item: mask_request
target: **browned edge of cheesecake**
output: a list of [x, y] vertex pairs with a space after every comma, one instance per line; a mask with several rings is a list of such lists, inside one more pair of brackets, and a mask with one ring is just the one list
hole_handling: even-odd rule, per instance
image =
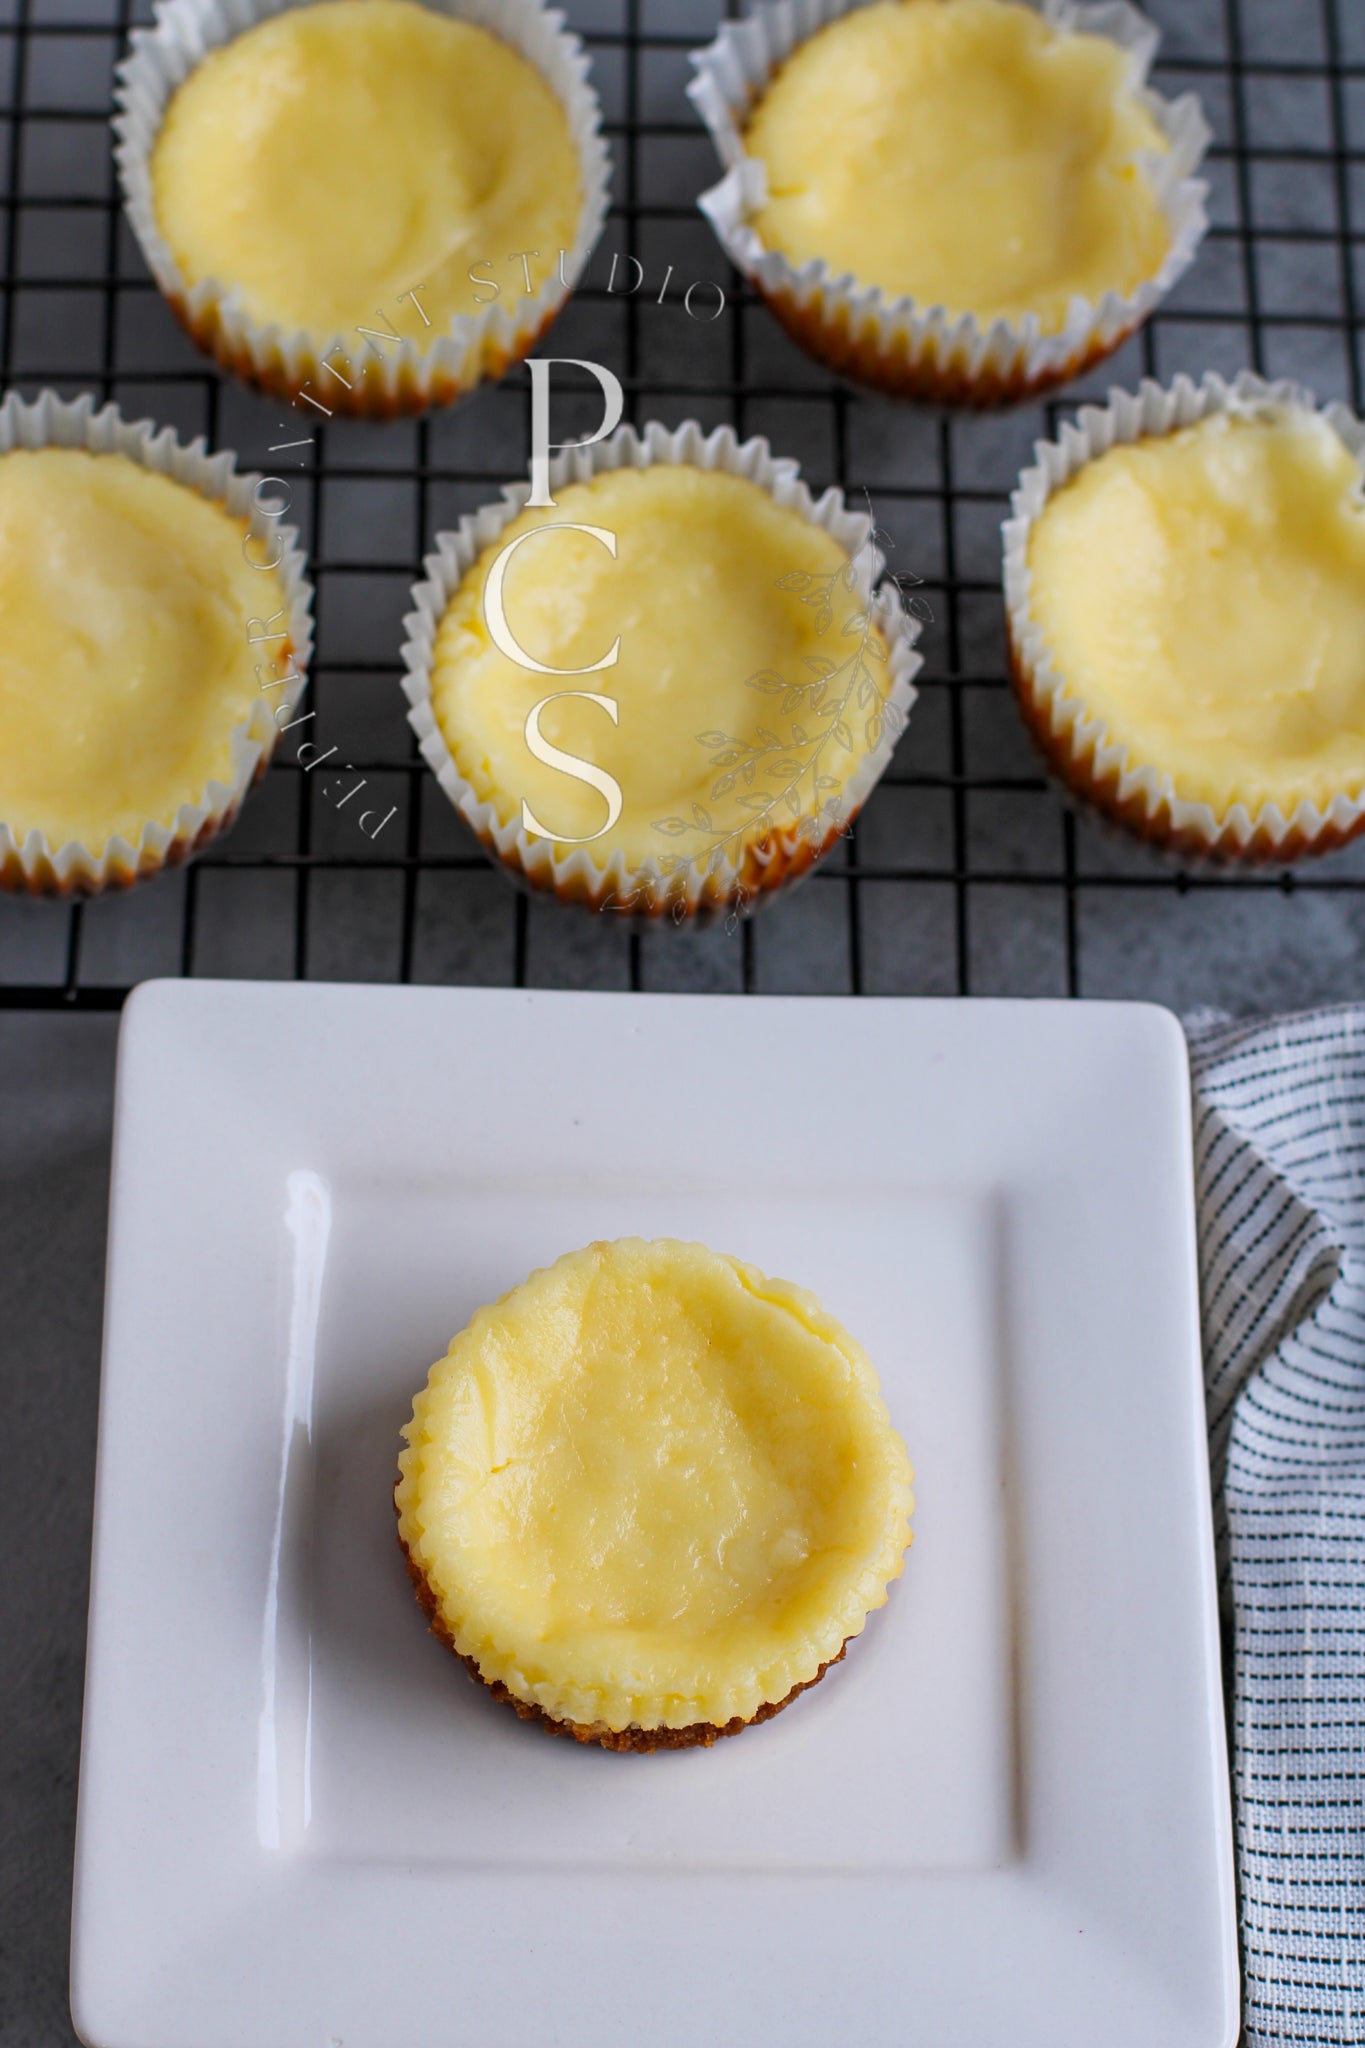
[[1052, 697], [1040, 686], [1009, 622], [1007, 622], [1007, 667], [1015, 700], [1031, 739], [1054, 781], [1064, 786], [1064, 791], [1091, 804], [1105, 821], [1153, 847], [1211, 866], [1286, 864], [1336, 850], [1365, 831], [1365, 809], [1345, 827], [1329, 823], [1313, 835], [1296, 826], [1278, 840], [1263, 824], [1244, 845], [1237, 843], [1223, 820], [1214, 839], [1174, 822], [1170, 798], [1165, 796], [1150, 814], [1142, 791], [1120, 796], [1123, 767], [1112, 764], [1102, 771], [1072, 750], [1070, 734], [1052, 730]]
[[485, 1678], [474, 1658], [459, 1651], [441, 1615], [436, 1593], [398, 1531], [398, 1538], [416, 1597], [429, 1622], [430, 1630], [459, 1660], [473, 1678], [489, 1690], [494, 1698], [511, 1706], [521, 1719], [539, 1723], [547, 1733], [567, 1737], [583, 1744], [595, 1744], [612, 1751], [640, 1753], [705, 1746], [774, 1717], [802, 1692], [817, 1684], [831, 1666], [844, 1659], [848, 1638], [835, 1656], [823, 1662], [813, 1678], [795, 1685], [780, 1701], [764, 1703], [750, 1718], [736, 1716], [723, 1724], [699, 1722], [679, 1727], [643, 1728], [633, 1724], [617, 1731], [602, 1723], [583, 1723], [557, 1718], [535, 1704], [519, 1699], [502, 1681]]

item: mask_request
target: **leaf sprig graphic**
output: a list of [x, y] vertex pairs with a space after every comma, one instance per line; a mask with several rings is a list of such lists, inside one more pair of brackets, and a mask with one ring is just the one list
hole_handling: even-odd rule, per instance
[[[661, 855], [659, 865], [665, 875], [720, 871], [739, 844], [788, 825], [815, 847], [847, 829], [840, 777], [830, 772], [832, 747], [853, 754], [859, 727], [866, 751], [874, 750], [885, 736], [898, 737], [905, 721], [877, 667], [888, 659], [868, 603], [862, 607], [856, 600], [840, 626], [840, 638], [857, 643], [841, 662], [819, 653], [802, 656], [803, 676], [794, 679], [772, 668], [762, 668], [746, 678], [746, 687], [774, 701], [770, 723], [756, 723], [751, 738], [712, 729], [695, 736], [717, 774], [708, 791], [710, 805], [724, 807], [720, 817], [699, 802], [692, 805], [691, 816], [673, 815], [653, 821], [653, 829], [666, 839], [700, 832], [708, 843], [697, 852]], [[838, 609], [857, 589], [859, 556], [891, 540], [871, 524], [861, 550], [838, 570], [822, 575], [796, 569], [777, 579], [777, 588], [796, 593], [815, 611], [815, 632], [827, 633]], [[726, 922], [732, 930], [748, 899], [740, 888]], [[902, 600], [920, 616], [931, 616], [923, 600]], [[902, 577], [890, 578], [902, 590]]]

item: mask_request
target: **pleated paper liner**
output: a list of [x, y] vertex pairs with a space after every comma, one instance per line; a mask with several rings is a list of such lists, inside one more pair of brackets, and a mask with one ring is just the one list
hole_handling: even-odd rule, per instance
[[532, 0], [422, 0], [434, 10], [484, 28], [521, 53], [546, 79], [565, 108], [579, 157], [584, 196], [574, 244], [535, 293], [454, 317], [440, 335], [401, 336], [392, 346], [346, 333], [327, 335], [252, 322], [229, 279], [206, 279], [190, 287], [157, 224], [150, 161], [171, 96], [209, 52], [292, 5], [294, 0], [159, 0], [152, 29], [136, 29], [116, 78], [115, 153], [128, 219], [152, 274], [178, 319], [199, 348], [248, 383], [311, 411], [388, 418], [454, 402], [524, 358], [562, 307], [591, 256], [607, 215], [610, 161], [601, 130], [601, 112], [581, 40], [564, 29], [564, 16]]
[[782, 253], [764, 246], [752, 222], [766, 198], [766, 166], [745, 154], [743, 131], [753, 105], [796, 46], [868, 0], [775, 0], [741, 21], [725, 23], [712, 45], [691, 55], [696, 72], [687, 90], [715, 144], [725, 175], [698, 200], [727, 254], [802, 348], [832, 370], [894, 395], [950, 405], [990, 406], [1020, 401], [1067, 382], [1111, 354], [1145, 321], [1190, 265], [1206, 229], [1205, 184], [1194, 177], [1211, 135], [1194, 95], [1168, 101], [1145, 84], [1160, 37], [1155, 26], [1124, 0], [1084, 6], [1049, 0], [1038, 11], [1061, 33], [1104, 35], [1127, 53], [1129, 81], [1171, 145], [1169, 154], [1139, 160], [1162, 205], [1171, 232], [1168, 253], [1156, 274], [1128, 296], [1109, 291], [1096, 303], [1073, 298], [1062, 331], [1043, 335], [1036, 316], [982, 326], [970, 312], [956, 316], [906, 297], [893, 299], [816, 259], [795, 267]]
[[564, 849], [523, 831], [519, 805], [504, 819], [492, 802], [479, 796], [458, 767], [435, 717], [431, 700], [431, 673], [437, 633], [449, 603], [473, 564], [524, 507], [532, 487], [526, 482], [504, 488], [502, 500], [462, 519], [455, 530], [440, 535], [414, 593], [403, 654], [410, 721], [440, 786], [493, 860], [520, 885], [596, 911], [613, 910], [649, 920], [669, 916], [679, 922], [748, 910], [806, 874], [846, 831], [884, 770], [915, 697], [913, 679], [923, 661], [915, 646], [920, 623], [908, 615], [894, 581], [876, 587], [885, 565], [866, 513], [850, 511], [836, 488], [813, 500], [794, 461], [775, 457], [761, 436], [740, 443], [729, 426], [708, 433], [691, 420], [674, 431], [652, 422], [639, 431], [624, 426], [604, 442], [563, 452], [550, 467], [551, 490], [618, 468], [673, 464], [725, 472], [754, 482], [778, 503], [827, 531], [856, 566], [855, 595], [887, 644], [878, 738], [860, 758], [834, 800], [780, 824], [769, 820], [725, 853], [701, 860], [672, 861], [662, 843], [660, 855], [632, 868], [619, 849], [601, 866], [588, 845]]
[[1365, 425], [1339, 402], [1316, 408], [1311, 394], [1287, 381], [1269, 383], [1246, 371], [1230, 384], [1212, 372], [1197, 384], [1182, 374], [1168, 388], [1146, 379], [1134, 393], [1115, 391], [1106, 407], [1088, 406], [1051, 441], [1037, 443], [1035, 464], [1022, 472], [1003, 531], [1005, 596], [1011, 677], [1025, 723], [1062, 785], [1095, 806], [1104, 817], [1151, 845], [1185, 857], [1225, 862], [1278, 864], [1339, 848], [1365, 827], [1365, 792], [1339, 794], [1324, 810], [1304, 800], [1287, 817], [1275, 803], [1252, 809], [1238, 801], [1219, 814], [1210, 804], [1182, 799], [1169, 772], [1133, 757], [1068, 689], [1030, 612], [1031, 581], [1027, 558], [1030, 529], [1050, 497], [1090, 462], [1114, 446], [1170, 434], [1215, 413], [1290, 408], [1321, 412], [1365, 473]]
[[263, 697], [231, 735], [231, 775], [226, 783], [211, 780], [195, 803], [180, 806], [170, 826], [148, 820], [134, 844], [118, 836], [94, 850], [75, 840], [53, 847], [42, 831], [30, 830], [22, 840], [0, 819], [0, 888], [43, 895], [82, 896], [125, 888], [188, 859], [231, 825], [250, 789], [264, 772], [302, 694], [312, 646], [312, 592], [295, 531], [258, 510], [254, 496], [259, 477], [238, 472], [231, 451], [208, 454], [202, 438], [183, 444], [170, 428], [157, 429], [151, 421], [128, 422], [112, 403], [97, 411], [89, 395], [69, 403], [46, 391], [31, 403], [11, 394], [0, 405], [0, 457], [14, 449], [66, 448], [121, 455], [223, 506], [251, 534], [282, 553], [276, 571], [288, 608], [288, 638], [270, 643], [270, 657], [286, 679], [279, 692]]

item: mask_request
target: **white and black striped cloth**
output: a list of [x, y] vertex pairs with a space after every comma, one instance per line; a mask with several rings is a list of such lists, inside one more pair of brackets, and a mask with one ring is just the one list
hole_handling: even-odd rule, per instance
[[1365, 2043], [1365, 1007], [1348, 1007], [1270, 1022], [1232, 1023], [1204, 1015], [1189, 1020], [1206, 1373], [1220, 1585], [1231, 1653], [1231, 1709], [1246, 2048]]

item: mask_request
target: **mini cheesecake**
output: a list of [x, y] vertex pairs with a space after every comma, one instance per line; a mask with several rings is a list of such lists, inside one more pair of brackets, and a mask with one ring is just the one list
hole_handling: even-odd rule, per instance
[[757, 100], [744, 136], [745, 150], [766, 168], [768, 197], [753, 215], [758, 238], [798, 267], [813, 257], [894, 299], [974, 316], [980, 326], [1034, 315], [1043, 334], [1061, 330], [1073, 298], [1095, 302], [1110, 290], [1126, 297], [1159, 269], [1170, 243], [1169, 226], [1141, 158], [1166, 154], [1167, 139], [1129, 84], [1127, 53], [1103, 36], [1059, 31], [1019, 0], [880, 0], [842, 16], [800, 45]]
[[[1027, 716], [1062, 775], [1142, 834], [1189, 849], [1279, 857], [1357, 830], [1365, 784], [1365, 522], [1361, 462], [1329, 419], [1305, 405], [1268, 399], [1218, 409], [1176, 430], [1106, 446], [1049, 495], [1029, 524], [1010, 620], [1016, 680]], [[1309, 816], [1325, 822], [1275, 834], [1256, 821]], [[1239, 815], [1249, 822], [1239, 838], [1228, 822]]]
[[[150, 166], [155, 219], [189, 291], [212, 279], [259, 325], [302, 331], [323, 343], [365, 328], [417, 342], [446, 331], [455, 315], [481, 313], [498, 296], [513, 303], [539, 291], [577, 235], [584, 195], [579, 156], [567, 110], [535, 65], [487, 29], [408, 0], [325, 0], [278, 11], [207, 54], [173, 95], [155, 143]], [[345, 387], [337, 377], [327, 403], [337, 403]]]
[[17, 846], [41, 832], [52, 854], [76, 841], [96, 860], [115, 838], [135, 849], [147, 824], [173, 832], [182, 806], [205, 806], [209, 784], [232, 785], [234, 736], [270, 723], [256, 668], [269, 654], [271, 676], [287, 673], [289, 645], [276, 637], [267, 650], [249, 640], [253, 622], [285, 614], [288, 600], [266, 540], [247, 546], [247, 522], [167, 476], [119, 454], [46, 446], [0, 454], [0, 819]]
[[[799, 875], [839, 832], [830, 801], [856, 811], [849, 794], [875, 780], [909, 700], [874, 608], [857, 592], [858, 565], [824, 524], [744, 476], [678, 461], [614, 468], [556, 489], [554, 507], [521, 510], [476, 557], [448, 599], [436, 631], [430, 671], [430, 711], [464, 791], [493, 814], [484, 842], [519, 873], [528, 871], [527, 843], [541, 841], [561, 863], [581, 847], [589, 876], [622, 875], [621, 897], [655, 888], [651, 908], [666, 907], [666, 891], [637, 879], [664, 863], [681, 904], [684, 876], [711, 876], [724, 864], [728, 888], [750, 896]], [[490, 577], [501, 569], [501, 645], [488, 619]], [[578, 886], [600, 908], [600, 879]], [[534, 747], [527, 720], [535, 712], [540, 744]], [[840, 511], [841, 531], [859, 523]]]
[[901, 1571], [910, 1536], [912, 1470], [864, 1351], [809, 1293], [693, 1243], [624, 1239], [566, 1255], [476, 1315], [432, 1369], [407, 1425], [395, 1498], [407, 1567], [434, 1632], [498, 1698], [551, 1732], [618, 1751], [703, 1746], [772, 1716], [838, 1661]]
[[799, 343], [829, 368], [898, 395], [973, 406], [1009, 402], [1056, 385], [1109, 354], [1149, 315], [1188, 265], [1207, 226], [1204, 186], [1194, 176], [1210, 133], [1192, 94], [1168, 102], [1145, 84], [1159, 37], [1132, 7], [1042, 8], [1017, 0], [812, 0], [800, 8], [759, 4], [697, 54], [690, 94], [713, 137], [726, 174], [698, 200], [728, 253]]

